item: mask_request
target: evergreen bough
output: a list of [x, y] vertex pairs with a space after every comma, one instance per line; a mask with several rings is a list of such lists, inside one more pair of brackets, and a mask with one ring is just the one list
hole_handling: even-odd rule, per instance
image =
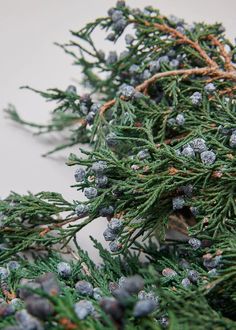
[[[235, 72], [236, 48], [224, 35], [224, 29], [221, 24], [208, 25], [204, 23], [189, 25], [174, 16], [165, 17], [152, 7], [146, 7], [143, 11], [129, 8], [123, 1], [118, 1], [116, 7], [109, 10], [108, 16], [96, 20], [77, 32], [72, 32], [73, 40], [61, 47], [74, 58], [75, 64], [80, 66], [89, 94], [79, 95], [75, 86], [69, 86], [66, 90], [50, 89], [45, 92], [34, 90], [48, 100], [58, 102], [49, 125], [40, 125], [22, 120], [12, 105], [6, 110], [11, 118], [20, 123], [38, 129], [39, 134], [71, 128], [68, 140], [49, 153], [77, 144], [90, 143], [93, 151], [81, 150], [85, 157], [69, 156], [68, 165], [76, 167], [74, 187], [85, 192], [88, 202], [66, 201], [61, 194], [50, 192], [22, 195], [12, 193], [0, 203], [0, 266], [1, 291], [0, 318], [1, 329], [164, 329], [236, 329], [236, 244], [235, 233], [236, 195], [235, 182], [236, 172], [235, 151], [236, 145]], [[109, 241], [112, 254], [91, 237], [103, 261], [101, 266], [96, 265], [77, 244], [76, 233], [99, 216], [106, 216], [109, 223], [103, 237]], [[105, 30], [108, 41], [115, 42], [125, 35], [127, 48], [118, 55], [113, 51], [107, 56], [95, 44], [92, 33], [97, 29]], [[61, 247], [73, 260], [69, 261], [62, 258]], [[129, 26], [133, 34], [126, 34], [125, 30]], [[73, 240], [75, 248], [67, 244]], [[147, 256], [144, 262], [140, 254]]]

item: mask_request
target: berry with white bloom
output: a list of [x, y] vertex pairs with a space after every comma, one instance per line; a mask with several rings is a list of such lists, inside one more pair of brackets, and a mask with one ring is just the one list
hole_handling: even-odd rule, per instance
[[183, 156], [188, 157], [194, 158], [195, 157], [195, 153], [192, 147], [188, 145], [189, 146], [184, 147], [181, 153]]
[[75, 213], [80, 217], [85, 216], [88, 214], [89, 210], [89, 206], [85, 204], [78, 204], [75, 209]]
[[229, 143], [230, 147], [235, 148], [236, 148], [236, 132], [233, 132], [231, 136], [230, 135]]
[[176, 116], [176, 121], [177, 125], [181, 126], [184, 125], [185, 121], [185, 119], [184, 114], [181, 113]]
[[120, 95], [124, 97], [127, 100], [131, 99], [133, 96], [135, 92], [135, 88], [132, 86], [125, 84], [121, 86], [119, 91]]
[[212, 151], [205, 151], [201, 153], [200, 156], [201, 160], [204, 165], [211, 165], [215, 162], [216, 158], [216, 154]]
[[207, 150], [208, 149], [206, 145], [206, 141], [204, 139], [200, 138], [197, 138], [193, 139], [190, 143], [191, 147], [193, 148], [195, 152], [200, 153], [201, 153]]
[[84, 180], [86, 173], [84, 169], [82, 168], [77, 168], [74, 175], [76, 182], [80, 182], [84, 181]]
[[193, 105], [199, 105], [201, 103], [202, 99], [202, 94], [199, 92], [194, 92], [190, 98]]
[[188, 242], [191, 247], [195, 250], [199, 249], [201, 246], [201, 241], [195, 238], [190, 238]]
[[120, 219], [116, 218], [112, 218], [110, 222], [108, 224], [108, 228], [115, 233], [118, 233], [121, 229], [123, 225], [122, 221]]
[[74, 305], [74, 310], [77, 316], [80, 320], [84, 320], [86, 317], [94, 312], [94, 308], [92, 302], [91, 302], [87, 300], [82, 300], [78, 302]]
[[113, 241], [117, 238], [117, 234], [112, 231], [108, 228], [103, 232], [103, 235], [106, 241]]
[[60, 276], [64, 278], [67, 278], [71, 276], [72, 270], [70, 264], [66, 262], [61, 262], [59, 263], [58, 263], [57, 267], [57, 271]]
[[216, 89], [215, 85], [212, 83], [207, 83], [209, 84], [205, 85], [204, 89], [207, 94], [212, 94]]
[[183, 208], [185, 204], [185, 201], [183, 197], [179, 196], [175, 197], [172, 200], [172, 204], [173, 210], [179, 210]]
[[89, 198], [87, 199], [92, 199], [96, 197], [98, 192], [97, 193], [97, 189], [93, 187], [87, 187], [84, 189], [84, 193], [85, 197]]
[[93, 294], [93, 288], [92, 284], [84, 280], [83, 280], [76, 282], [75, 288], [78, 293], [82, 295], [92, 296]]
[[69, 85], [66, 90], [67, 93], [72, 94], [76, 94], [77, 90], [75, 86], [73, 85]]
[[139, 318], [147, 316], [152, 313], [156, 309], [156, 305], [155, 304], [152, 300], [140, 300], [135, 304], [133, 314], [135, 318]]

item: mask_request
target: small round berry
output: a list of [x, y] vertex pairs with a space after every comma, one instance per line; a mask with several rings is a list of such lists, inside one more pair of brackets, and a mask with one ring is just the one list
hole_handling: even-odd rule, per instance
[[107, 206], [109, 207], [104, 207], [99, 210], [99, 212], [100, 216], [105, 217], [109, 217], [113, 215], [114, 213], [114, 207], [112, 206]]
[[209, 277], [213, 277], [218, 276], [218, 272], [216, 268], [214, 268], [208, 271], [208, 273]]
[[230, 147], [235, 148], [236, 148], [236, 133], [234, 133], [230, 136], [229, 143]]
[[121, 52], [119, 56], [119, 60], [122, 60], [130, 55], [130, 52], [128, 50], [124, 50], [126, 51]]
[[9, 273], [8, 269], [4, 268], [5, 267], [0, 267], [0, 279], [4, 280], [5, 279], [9, 276]]
[[169, 118], [167, 121], [168, 125], [171, 127], [175, 126], [176, 124], [176, 119], [174, 118]]
[[172, 278], [176, 276], [177, 275], [176, 271], [172, 270], [174, 269], [168, 268], [166, 268], [162, 270], [162, 275], [165, 277]]
[[13, 260], [13, 261], [8, 262], [7, 267], [9, 271], [14, 271], [18, 269], [19, 267], [20, 269], [20, 264], [16, 261]]
[[24, 309], [23, 309], [19, 311], [15, 314], [16, 321], [19, 323], [21, 329], [30, 330], [32, 329], [37, 330], [43, 330], [43, 326], [41, 324], [36, 318], [32, 316]]
[[193, 216], [197, 216], [199, 213], [199, 211], [197, 207], [192, 206], [191, 205], [190, 210], [193, 215]]
[[127, 21], [126, 19], [122, 17], [122, 18], [113, 23], [112, 27], [113, 29], [116, 33], [120, 33], [123, 32], [123, 31], [127, 25]]
[[69, 85], [66, 90], [67, 93], [72, 94], [76, 94], [77, 92], [77, 90], [75, 86], [73, 85]]
[[157, 308], [159, 304], [159, 299], [157, 295], [152, 291], [148, 292], [146, 292], [143, 290], [141, 290], [138, 294], [138, 299], [141, 300], [152, 300], [155, 304]]
[[194, 249], [192, 250], [196, 250], [200, 248], [201, 246], [201, 241], [195, 238], [190, 238], [188, 242], [188, 244]]
[[166, 316], [162, 316], [159, 320], [159, 323], [164, 327], [168, 327], [169, 323], [169, 321], [167, 317]]
[[93, 289], [93, 297], [94, 299], [99, 301], [99, 299], [100, 301], [102, 297], [102, 293], [100, 288], [98, 287], [97, 287]]
[[118, 59], [116, 51], [110, 51], [107, 59], [106, 62], [107, 65], [111, 65], [117, 62]]
[[125, 1], [121, 0], [118, 0], [116, 4], [116, 6], [117, 8], [122, 7], [126, 7]]
[[109, 245], [110, 251], [114, 253], [119, 251], [120, 250], [122, 246], [119, 242], [115, 240], [115, 241], [110, 242]]
[[87, 199], [92, 199], [96, 197], [98, 192], [97, 193], [97, 189], [93, 187], [87, 187], [84, 189], [84, 193], [85, 197], [89, 198]]
[[191, 146], [187, 145], [188, 146], [185, 146], [181, 152], [181, 153], [184, 157], [188, 157], [193, 158], [195, 157], [195, 153], [193, 148]]
[[194, 92], [190, 98], [191, 101], [193, 105], [199, 105], [201, 103], [202, 99], [202, 94], [199, 92]]
[[107, 169], [107, 165], [106, 162], [100, 161], [96, 162], [95, 161], [92, 165], [91, 169], [96, 175], [100, 175], [104, 173], [103, 172]]
[[181, 282], [181, 283], [184, 288], [188, 288], [191, 284], [191, 283], [189, 279], [190, 278], [184, 278]]
[[159, 71], [160, 69], [160, 62], [156, 60], [152, 60], [154, 61], [149, 62], [149, 64], [148, 64], [150, 72], [153, 74]]
[[216, 88], [214, 84], [212, 83], [207, 83], [209, 84], [205, 85], [204, 89], [207, 94], [213, 94], [211, 93], [215, 92]]
[[185, 121], [185, 119], [184, 115], [180, 113], [180, 115], [179, 113], [176, 117], [176, 124], [180, 126], [184, 125]]
[[119, 94], [125, 98], [127, 100], [131, 99], [133, 96], [135, 92], [135, 91], [134, 87], [126, 84], [124, 84], [120, 87], [119, 92]]
[[139, 151], [137, 155], [138, 159], [143, 160], [144, 160], [150, 157], [150, 154], [148, 150], [146, 149]]
[[94, 312], [94, 308], [92, 302], [91, 302], [87, 300], [82, 300], [78, 302], [74, 305], [75, 314], [76, 312], [77, 317], [81, 320], [85, 319], [86, 317]]
[[207, 151], [206, 141], [204, 139], [200, 138], [197, 138], [193, 140], [190, 143], [191, 147], [193, 148], [195, 152], [200, 153], [206, 151]]
[[72, 270], [70, 264], [66, 262], [62, 262], [58, 263], [57, 267], [57, 271], [60, 276], [64, 278], [67, 278], [71, 276], [72, 272]]
[[135, 39], [133, 35], [129, 34], [128, 33], [125, 37], [125, 41], [127, 45], [131, 45], [134, 41]]
[[124, 309], [122, 305], [116, 299], [109, 297], [105, 297], [100, 300], [100, 305], [104, 312], [108, 315], [115, 321], [119, 322], [123, 319], [124, 313]]
[[177, 31], [183, 34], [185, 34], [185, 30], [183, 26], [177, 26], [176, 29]]
[[177, 68], [178, 67], [180, 63], [179, 60], [175, 59], [172, 59], [169, 64], [171, 68]]
[[192, 184], [188, 184], [186, 185], [181, 187], [181, 191], [183, 191], [183, 192], [187, 197], [191, 197], [193, 193], [193, 186]]
[[82, 102], [81, 104], [80, 102], [80, 111], [83, 113], [81, 114], [87, 115], [89, 112], [89, 108], [86, 104]]
[[108, 227], [112, 232], [117, 233], [120, 231], [123, 226], [123, 224], [121, 220], [117, 218], [112, 218], [108, 224]]
[[105, 54], [104, 51], [100, 49], [101, 50], [98, 50], [97, 54], [99, 59], [102, 60], [106, 59], [105, 58]]
[[197, 271], [193, 270], [189, 270], [187, 275], [189, 280], [193, 283], [199, 282], [198, 281], [199, 277], [199, 273]]
[[104, 175], [100, 176], [98, 176], [95, 181], [97, 185], [98, 188], [103, 188], [107, 187], [108, 181], [108, 177]]
[[117, 234], [112, 231], [108, 228], [103, 232], [103, 235], [106, 241], [113, 241], [117, 238]]
[[135, 318], [139, 318], [147, 316], [153, 312], [156, 308], [156, 307], [155, 303], [151, 300], [140, 300], [135, 304], [133, 314]]
[[78, 204], [75, 208], [75, 213], [76, 213], [78, 217], [82, 217], [88, 215], [89, 211], [89, 206], [85, 204]]
[[94, 119], [96, 115], [94, 112], [90, 111], [87, 115], [86, 118], [86, 122], [90, 125], [92, 125], [94, 123]]
[[115, 41], [116, 37], [115, 33], [112, 32], [108, 34], [106, 38], [107, 40], [111, 41]]
[[75, 179], [76, 182], [80, 182], [84, 181], [86, 173], [84, 169], [82, 168], [77, 168], [74, 175]]
[[109, 147], [115, 147], [118, 143], [117, 136], [116, 134], [112, 132], [112, 133], [107, 134], [106, 137], [106, 142]]
[[75, 286], [77, 292], [82, 295], [92, 296], [93, 294], [93, 288], [92, 284], [84, 280], [80, 280], [82, 281], [78, 281]]
[[113, 22], [116, 22], [123, 18], [123, 12], [119, 10], [114, 10], [111, 17]]
[[135, 64], [132, 64], [129, 69], [129, 73], [132, 75], [133, 75], [139, 72], [139, 66]]
[[141, 76], [142, 80], [146, 80], [150, 78], [152, 74], [151, 73], [148, 69], [145, 69], [142, 74]]
[[166, 55], [162, 56], [159, 58], [159, 63], [163, 64], [164, 63], [168, 63], [169, 61], [169, 57]]
[[182, 209], [185, 205], [185, 201], [183, 197], [179, 196], [172, 198], [172, 206], [173, 210], [178, 210]]
[[135, 275], [133, 276], [127, 277], [124, 281], [122, 285], [122, 289], [123, 289], [130, 294], [138, 294], [139, 291], [143, 289], [144, 285], [144, 281], [142, 277], [139, 275]]
[[216, 154], [212, 151], [205, 151], [201, 153], [200, 156], [201, 160], [204, 165], [211, 165], [215, 162], [216, 158]]

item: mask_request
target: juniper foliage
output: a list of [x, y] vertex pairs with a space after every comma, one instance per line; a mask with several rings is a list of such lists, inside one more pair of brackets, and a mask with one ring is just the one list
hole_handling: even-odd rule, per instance
[[[79, 94], [73, 85], [64, 90], [50, 89], [45, 92], [26, 87], [38, 93], [48, 101], [57, 102], [49, 125], [40, 125], [23, 120], [12, 105], [6, 110], [13, 120], [36, 129], [39, 134], [70, 129], [67, 141], [47, 154], [74, 145], [90, 142], [93, 151], [81, 150], [84, 155], [81, 159], [72, 153], [67, 164], [76, 168], [74, 188], [85, 192], [88, 202], [67, 201], [58, 193], [43, 192], [24, 196], [13, 193], [0, 202], [0, 261], [3, 267], [0, 272], [3, 301], [0, 306], [1, 329], [18, 323], [18, 328], [26, 327], [21, 319], [27, 317], [26, 325], [34, 324], [35, 329], [209, 329], [235, 329], [236, 290], [236, 242], [235, 238], [236, 198], [235, 182], [236, 112], [235, 108], [236, 48], [224, 35], [224, 30], [220, 24], [195, 23], [190, 26], [180, 19], [161, 15], [157, 9], [147, 7], [143, 10], [129, 8], [123, 1], [118, 1], [116, 7], [109, 10], [107, 17], [98, 19], [76, 32], [72, 32], [73, 39], [67, 44], [59, 46], [72, 57], [83, 73], [83, 83], [89, 90], [88, 94]], [[108, 227], [104, 233], [113, 255], [92, 239], [104, 262], [98, 267], [78, 245], [76, 239], [77, 232], [100, 215], [108, 219]], [[110, 42], [114, 43], [124, 37], [128, 47], [118, 55], [113, 51], [106, 55], [98, 49], [92, 35], [96, 29], [104, 30]], [[69, 276], [62, 277], [58, 271], [61, 247], [65, 247], [72, 258]], [[21, 299], [15, 310], [26, 308], [27, 312], [12, 312], [8, 307], [17, 295]], [[90, 295], [84, 296], [75, 288], [78, 281], [86, 286], [91, 290]], [[8, 270], [10, 260], [18, 260], [20, 267], [14, 270]], [[129, 293], [125, 289], [126, 276], [130, 285], [140, 291]], [[35, 260], [32, 264], [23, 257], [28, 250]], [[70, 241], [75, 242], [75, 250], [67, 246]], [[128, 26], [132, 28], [132, 34], [125, 34]], [[146, 261], [140, 261], [141, 254], [146, 255]], [[41, 309], [47, 302], [48, 310]], [[48, 255], [39, 256], [42, 250]]]

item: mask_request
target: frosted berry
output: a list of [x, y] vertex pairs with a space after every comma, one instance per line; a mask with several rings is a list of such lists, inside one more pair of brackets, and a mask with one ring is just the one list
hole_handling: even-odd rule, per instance
[[138, 318], [147, 316], [151, 313], [156, 309], [156, 307], [155, 303], [151, 300], [140, 300], [135, 304], [133, 313], [134, 317]]
[[148, 64], [150, 72], [153, 74], [159, 71], [160, 69], [160, 62], [158, 60], [154, 60], [150, 62], [148, 63], [150, 64]]
[[127, 45], [131, 45], [133, 43], [134, 39], [135, 39], [133, 35], [129, 34], [128, 33], [125, 37], [125, 41]]
[[190, 238], [188, 242], [189, 244], [193, 249], [194, 250], [196, 250], [200, 248], [201, 246], [201, 241], [195, 238]]
[[201, 103], [202, 99], [202, 94], [198, 92], [194, 92], [190, 98], [193, 105], [199, 105]]
[[140, 160], [144, 160], [150, 157], [150, 155], [149, 151], [146, 149], [139, 151], [137, 155], [137, 156]]
[[20, 264], [16, 261], [10, 261], [9, 263], [8, 261], [7, 267], [9, 271], [14, 271], [18, 269], [19, 267], [20, 269]]
[[152, 74], [151, 73], [148, 69], [145, 69], [142, 74], [142, 79], [145, 80], [146, 80], [150, 78]]
[[188, 145], [189, 146], [185, 146], [182, 151], [181, 153], [184, 157], [188, 157], [193, 158], [195, 157], [195, 153], [193, 148], [192, 147]]
[[118, 59], [116, 51], [110, 51], [108, 55], [108, 57], [106, 61], [106, 64], [111, 65], [117, 62]]
[[78, 217], [82, 217], [87, 215], [89, 212], [89, 206], [85, 204], [78, 204], [75, 208], [75, 213], [76, 213]]
[[72, 270], [70, 264], [66, 262], [62, 262], [58, 263], [57, 267], [57, 271], [60, 276], [64, 278], [67, 278], [71, 276], [72, 272]]
[[4, 268], [5, 267], [0, 267], [0, 281], [2, 278], [2, 280], [6, 279], [9, 275], [9, 273], [8, 269]]
[[183, 197], [179, 196], [175, 197], [172, 200], [172, 204], [173, 210], [179, 210], [183, 208], [185, 204], [185, 201]]
[[193, 192], [193, 186], [190, 184], [188, 184], [184, 186], [180, 189], [183, 191], [183, 192], [187, 197], [191, 197]]
[[80, 106], [80, 111], [83, 113], [81, 114], [87, 115], [89, 112], [89, 108], [85, 103], [81, 103]]
[[207, 150], [209, 148], [207, 148], [205, 140], [201, 138], [195, 138], [197, 139], [193, 139], [190, 143], [191, 147], [193, 148], [196, 153], [201, 153]]
[[167, 317], [166, 316], [162, 316], [159, 320], [159, 323], [164, 327], [168, 327], [169, 323], [169, 321]]
[[157, 308], [159, 304], [159, 299], [157, 295], [152, 291], [148, 292], [146, 292], [143, 290], [141, 290], [138, 294], [138, 299], [141, 300], [152, 300], [155, 304]]
[[111, 17], [113, 22], [116, 22], [123, 18], [123, 12], [119, 10], [114, 10]]
[[91, 169], [96, 175], [100, 175], [107, 169], [107, 165], [106, 162], [100, 161], [93, 163]]
[[194, 283], [196, 283], [198, 281], [199, 277], [199, 273], [195, 270], [189, 270], [187, 275], [189, 280]]
[[77, 90], [75, 86], [73, 85], [69, 85], [66, 90], [67, 93], [72, 94], [76, 94], [77, 92]]
[[114, 133], [110, 133], [106, 135], [106, 142], [109, 147], [114, 147], [118, 144], [117, 135]]
[[184, 125], [185, 121], [185, 119], [184, 115], [180, 113], [180, 115], [179, 113], [176, 117], [176, 124], [180, 126]]
[[166, 55], [162, 56], [159, 58], [159, 63], [162, 63], [160, 64], [164, 63], [168, 63], [169, 61], [169, 57]]
[[103, 232], [103, 235], [106, 241], [113, 241], [117, 238], [117, 234], [112, 231], [108, 228]]
[[86, 117], [86, 122], [90, 125], [92, 125], [94, 121], [94, 119], [96, 115], [94, 112], [90, 111]]
[[121, 248], [122, 247], [120, 243], [119, 242], [115, 240], [115, 241], [110, 242], [109, 245], [110, 251], [116, 253], [114, 252], [118, 252]]
[[44, 328], [41, 324], [36, 318], [32, 316], [24, 309], [19, 311], [18, 311], [15, 316], [17, 322], [19, 323], [20, 327], [21, 328], [25, 330], [44, 330]]
[[108, 217], [113, 215], [114, 213], [114, 207], [112, 206], [107, 206], [109, 207], [105, 207], [101, 208], [99, 212], [100, 216], [104, 217]]
[[204, 89], [207, 94], [212, 94], [216, 89], [215, 85], [212, 83], [207, 83], [209, 84], [205, 85]]
[[113, 30], [117, 33], [119, 33], [123, 32], [123, 31], [127, 25], [127, 21], [126, 19], [122, 17], [122, 18], [114, 22], [112, 26]]
[[229, 143], [230, 147], [235, 148], [236, 148], [236, 133], [234, 133], [230, 136]]
[[76, 182], [80, 182], [84, 181], [86, 173], [84, 169], [82, 168], [77, 168], [74, 175], [75, 179]]
[[135, 275], [133, 276], [127, 277], [124, 281], [122, 285], [122, 289], [123, 289], [130, 294], [138, 294], [139, 291], [143, 289], [144, 285], [144, 281], [142, 277], [139, 275]]
[[138, 73], [139, 69], [139, 66], [135, 64], [132, 64], [129, 69], [129, 73], [132, 75], [133, 75], [137, 73]]
[[74, 305], [75, 314], [76, 312], [77, 317], [81, 320], [85, 319], [86, 317], [94, 312], [94, 308], [92, 302], [91, 302], [87, 300], [82, 300], [78, 302]]
[[93, 103], [90, 109], [90, 111], [94, 113], [98, 113], [100, 109], [101, 105], [100, 103]]
[[112, 32], [108, 34], [106, 38], [107, 40], [111, 41], [115, 41], [116, 37], [115, 33]]
[[124, 98], [128, 100], [132, 98], [135, 92], [135, 91], [134, 87], [126, 84], [125, 84], [121, 86], [119, 90], [120, 95], [124, 97]]
[[108, 177], [104, 175], [102, 176], [97, 177], [95, 181], [97, 185], [98, 188], [105, 188], [107, 186], [108, 182]]
[[180, 63], [179, 60], [175, 59], [172, 59], [169, 64], [171, 68], [177, 68], [178, 67]]
[[122, 221], [120, 219], [116, 218], [112, 218], [108, 224], [108, 228], [113, 232], [118, 233], [121, 229], [123, 225]]
[[92, 296], [93, 294], [93, 288], [92, 284], [84, 280], [80, 280], [82, 281], [78, 281], [75, 286], [77, 292], [82, 295]]
[[117, 9], [119, 7], [125, 7], [126, 6], [125, 1], [121, 0], [118, 0], [116, 4]]
[[101, 300], [102, 296], [102, 293], [100, 288], [97, 287], [93, 289], [93, 298], [96, 300]]
[[200, 156], [201, 160], [204, 165], [211, 165], [215, 162], [216, 158], [216, 154], [212, 151], [205, 151], [201, 153]]
[[88, 199], [92, 199], [96, 197], [97, 195], [97, 189], [93, 187], [88, 187], [84, 189], [84, 194]]
[[218, 275], [218, 272], [216, 268], [214, 268], [208, 271], [209, 278], [210, 277], [214, 277]]
[[181, 282], [182, 286], [185, 288], [189, 287], [191, 284], [190, 280], [188, 279], [190, 278], [184, 278]]

